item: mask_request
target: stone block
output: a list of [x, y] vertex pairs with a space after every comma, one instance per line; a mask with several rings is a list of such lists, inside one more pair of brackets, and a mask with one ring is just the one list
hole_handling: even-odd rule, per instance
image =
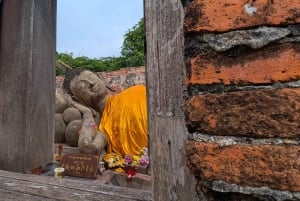
[[187, 100], [186, 105], [186, 122], [189, 132], [199, 132], [211, 135], [238, 136], [255, 137], [262, 137], [266, 138], [271, 137], [283, 137], [287, 138], [300, 137], [300, 88], [287, 88], [283, 89], [268, 89], [260, 90], [242, 91], [219, 94], [207, 94], [194, 96]]
[[200, 176], [204, 179], [209, 181], [214, 180], [219, 180], [244, 186], [249, 186], [258, 187], [267, 186], [273, 189], [290, 191], [295, 192], [300, 191], [300, 159], [300, 147], [296, 145], [245, 145], [220, 146], [219, 144], [215, 143], [188, 141], [186, 147], [187, 151], [188, 165], [195, 175]]
[[266, 84], [277, 82], [282, 82], [295, 81], [300, 79], [300, 46], [296, 44], [292, 44], [286, 43], [287, 44], [274, 45], [256, 50], [249, 50], [235, 57], [231, 57], [221, 53], [209, 55], [203, 55], [199, 54], [191, 58], [187, 58], [187, 68], [188, 75], [186, 80], [186, 84], [216, 84], [233, 85]]
[[300, 22], [300, 2], [297, 0], [283, 0], [279, 1], [269, 0], [257, 0], [243, 1], [229, 0], [225, 1], [217, 0], [213, 1], [209, 0], [195, 0], [187, 3], [184, 9], [185, 15], [184, 30], [185, 28], [186, 33], [192, 33], [204, 31], [225, 32], [227, 31], [263, 25], [286, 25]]

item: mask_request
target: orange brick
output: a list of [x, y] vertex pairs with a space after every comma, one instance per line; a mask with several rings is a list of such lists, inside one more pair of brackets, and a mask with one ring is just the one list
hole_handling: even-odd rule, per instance
[[195, 175], [199, 175], [206, 180], [221, 180], [230, 183], [256, 187], [267, 186], [274, 189], [294, 191], [300, 191], [300, 146], [294, 145], [287, 146], [279, 145], [241, 145], [225, 146], [223, 147], [215, 143], [206, 143], [202, 142], [188, 141], [186, 146], [187, 152], [187, 164], [194, 173]]
[[219, 54], [216, 56], [203, 56], [199, 55], [190, 59], [190, 76], [186, 79], [186, 84], [211, 84], [220, 83], [225, 85], [234, 84], [240, 85], [253, 84], [266, 84], [276, 82], [283, 82], [296, 80], [300, 80], [300, 46], [295, 44], [286, 44], [271, 46], [263, 49], [252, 51], [248, 53], [234, 58]]
[[295, 88], [293, 89], [287, 88], [285, 89], [272, 89], [245, 91], [233, 92], [222, 94], [209, 94], [194, 96], [187, 100], [186, 105], [186, 121], [187, 127], [190, 132], [200, 132], [213, 135], [259, 137], [300, 137], [300, 88]]
[[[185, 7], [185, 18], [184, 27], [186, 32], [198, 32], [203, 30], [224, 32], [226, 31], [262, 25], [283, 25], [296, 23], [300, 22], [300, 0], [255, 0], [244, 1], [240, 0], [228, 0], [224, 1], [218, 0], [194, 0]], [[258, 10], [252, 15], [247, 14], [245, 7], [247, 3]]]

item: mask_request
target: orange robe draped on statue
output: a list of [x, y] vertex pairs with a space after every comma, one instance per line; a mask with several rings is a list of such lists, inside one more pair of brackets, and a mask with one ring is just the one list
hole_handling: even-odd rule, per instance
[[148, 140], [147, 117], [147, 112], [146, 87], [142, 85], [136, 85], [125, 90], [120, 93], [113, 96], [109, 97], [106, 103], [99, 127], [100, 131], [104, 133], [107, 137], [108, 141], [107, 149], [107, 153], [117, 153], [123, 155], [127, 154], [138, 155], [140, 154], [143, 147], [148, 147]]

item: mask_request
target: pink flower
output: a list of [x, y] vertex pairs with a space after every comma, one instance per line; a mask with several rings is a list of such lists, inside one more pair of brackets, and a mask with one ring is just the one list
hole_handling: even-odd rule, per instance
[[149, 159], [148, 155], [144, 155], [144, 157], [143, 155], [139, 161], [139, 166], [145, 168], [149, 165]]
[[126, 154], [128, 155], [125, 155], [124, 159], [126, 164], [128, 164], [132, 163], [133, 159], [132, 155]]

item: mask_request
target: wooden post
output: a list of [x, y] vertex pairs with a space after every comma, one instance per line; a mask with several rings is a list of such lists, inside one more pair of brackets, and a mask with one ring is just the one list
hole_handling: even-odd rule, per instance
[[184, 92], [185, 88], [184, 83], [185, 72], [183, 48], [184, 48], [183, 25], [183, 8], [180, 0], [165, 1], [157, 0], [145, 0], [146, 39], [147, 49], [147, 81], [149, 136], [151, 164], [152, 177], [153, 181], [153, 200], [158, 201], [176, 200], [179, 201], [191, 201], [196, 199], [195, 194], [196, 190], [194, 177], [190, 175], [186, 166], [185, 143], [187, 136], [187, 132], [184, 121], [183, 102]]
[[56, 0], [2, 0], [1, 4], [0, 33], [0, 137], [0, 169], [21, 172], [27, 171], [45, 164], [53, 159], [54, 123], [55, 71], [56, 31]]

